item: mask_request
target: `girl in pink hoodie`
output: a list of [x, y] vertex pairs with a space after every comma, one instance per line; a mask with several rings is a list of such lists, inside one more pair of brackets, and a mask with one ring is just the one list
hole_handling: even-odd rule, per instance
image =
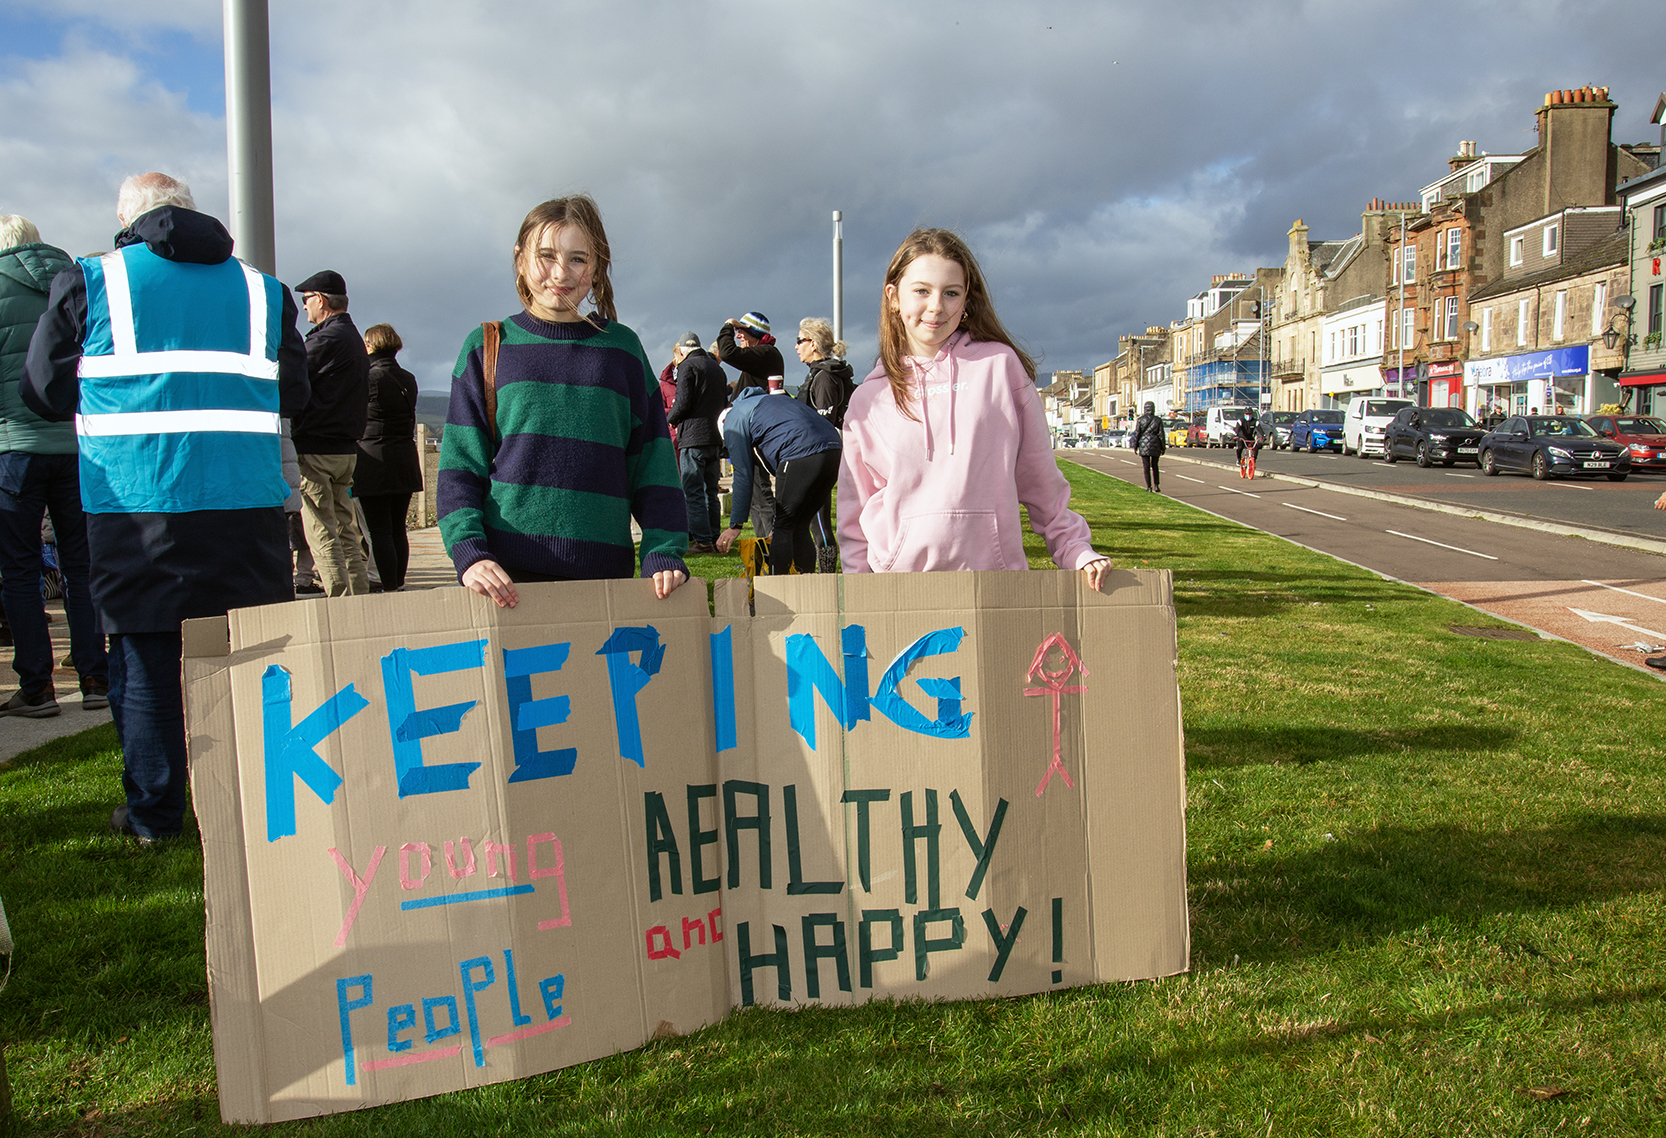
[[1068, 508], [1070, 487], [1056, 466], [1031, 358], [1016, 347], [997, 317], [978, 264], [963, 240], [945, 229], [921, 229], [910, 235], [894, 255], [886, 275], [880, 318], [880, 363], [852, 395], [846, 417], [837, 502], [841, 559], [847, 572], [1026, 569], [1019, 510], [1022, 502], [1056, 565], [1086, 572], [1092, 588], [1101, 588], [1111, 568], [1110, 559], [1092, 550], [1087, 522]]

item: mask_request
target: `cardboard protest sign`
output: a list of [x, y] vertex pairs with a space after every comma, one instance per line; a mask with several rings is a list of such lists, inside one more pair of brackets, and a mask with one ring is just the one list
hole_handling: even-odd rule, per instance
[[758, 578], [752, 616], [745, 581], [719, 582], [714, 619], [698, 587], [656, 601], [646, 581], [526, 585], [519, 608], [505, 611], [462, 589], [271, 606], [187, 624], [185, 663], [193, 793], [204, 843], [215, 1048], [223, 1117], [237, 1121], [283, 1121], [550, 1071], [714, 1022], [745, 1003], [855, 1002], [881, 995], [958, 998], [1172, 973], [1186, 968], [1183, 789], [1173, 612], [1167, 573], [1119, 573], [1109, 595], [1087, 592], [1077, 574], [1039, 572]]

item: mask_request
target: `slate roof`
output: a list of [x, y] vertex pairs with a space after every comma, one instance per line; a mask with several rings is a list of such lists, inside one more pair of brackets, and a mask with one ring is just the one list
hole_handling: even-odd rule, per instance
[[1617, 267], [1626, 263], [1629, 251], [1628, 230], [1624, 227], [1569, 256], [1564, 263], [1521, 276], [1494, 281], [1471, 291], [1469, 297], [1471, 304], [1496, 297], [1578, 276], [1608, 267]]

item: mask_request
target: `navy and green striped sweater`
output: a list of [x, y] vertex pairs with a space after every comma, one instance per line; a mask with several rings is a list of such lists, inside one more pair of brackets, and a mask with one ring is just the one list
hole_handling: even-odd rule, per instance
[[460, 577], [474, 562], [489, 558], [511, 569], [575, 579], [626, 578], [637, 570], [629, 520], [634, 515], [642, 529], [641, 572], [644, 577], [663, 570], [686, 570], [687, 516], [674, 453], [655, 380], [636, 334], [619, 322], [547, 323], [522, 312], [504, 321], [496, 374], [498, 442], [494, 448], [486, 423], [482, 378], [483, 329], [476, 327], [466, 339], [456, 365], [440, 457], [437, 504], [441, 535]]

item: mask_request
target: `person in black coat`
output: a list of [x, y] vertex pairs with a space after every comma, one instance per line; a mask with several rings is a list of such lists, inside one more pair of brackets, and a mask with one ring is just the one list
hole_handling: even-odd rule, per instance
[[293, 419], [291, 432], [301, 473], [302, 510], [307, 540], [326, 593], [331, 597], [370, 592], [361, 545], [361, 537], [350, 497], [359, 438], [364, 434], [368, 395], [368, 360], [361, 335], [347, 311], [346, 284], [339, 273], [325, 269], [296, 285], [308, 320], [314, 325], [305, 338], [311, 394], [307, 407]]
[[[847, 344], [834, 339], [833, 329], [827, 321], [817, 318], [804, 318], [800, 323], [796, 346], [798, 358], [810, 369], [799, 394], [800, 401], [815, 411], [837, 429], [842, 430], [845, 414], [854, 389], [853, 370], [845, 359]], [[819, 572], [835, 572], [838, 566], [837, 543], [830, 505], [823, 508], [810, 528], [811, 536], [816, 546]]]
[[353, 488], [366, 517], [372, 553], [384, 592], [397, 591], [404, 586], [409, 560], [406, 520], [411, 496], [423, 488], [422, 464], [415, 442], [417, 384], [414, 376], [395, 361], [403, 342], [393, 327], [383, 322], [367, 329], [363, 338], [369, 358], [367, 418], [363, 435], [358, 442]]
[[[731, 404], [746, 388], [756, 388], [768, 393], [770, 377], [785, 379], [784, 360], [772, 335], [768, 318], [758, 311], [749, 311], [744, 316], [726, 321], [708, 351], [723, 363], [741, 372], [730, 392]], [[765, 468], [754, 481], [750, 514], [754, 531], [767, 541], [774, 533], [776, 504], [770, 473]]]
[[1147, 490], [1160, 493], [1159, 458], [1166, 448], [1166, 433], [1163, 421], [1155, 412], [1154, 402], [1148, 401], [1144, 404], [1143, 413], [1136, 421], [1129, 445], [1140, 455]]
[[719, 362], [703, 350], [696, 333], [688, 332], [676, 345], [676, 393], [666, 417], [676, 434], [680, 478], [686, 501], [691, 553], [715, 553], [720, 520], [719, 488], [722, 442], [716, 419], [729, 403], [726, 377]]

